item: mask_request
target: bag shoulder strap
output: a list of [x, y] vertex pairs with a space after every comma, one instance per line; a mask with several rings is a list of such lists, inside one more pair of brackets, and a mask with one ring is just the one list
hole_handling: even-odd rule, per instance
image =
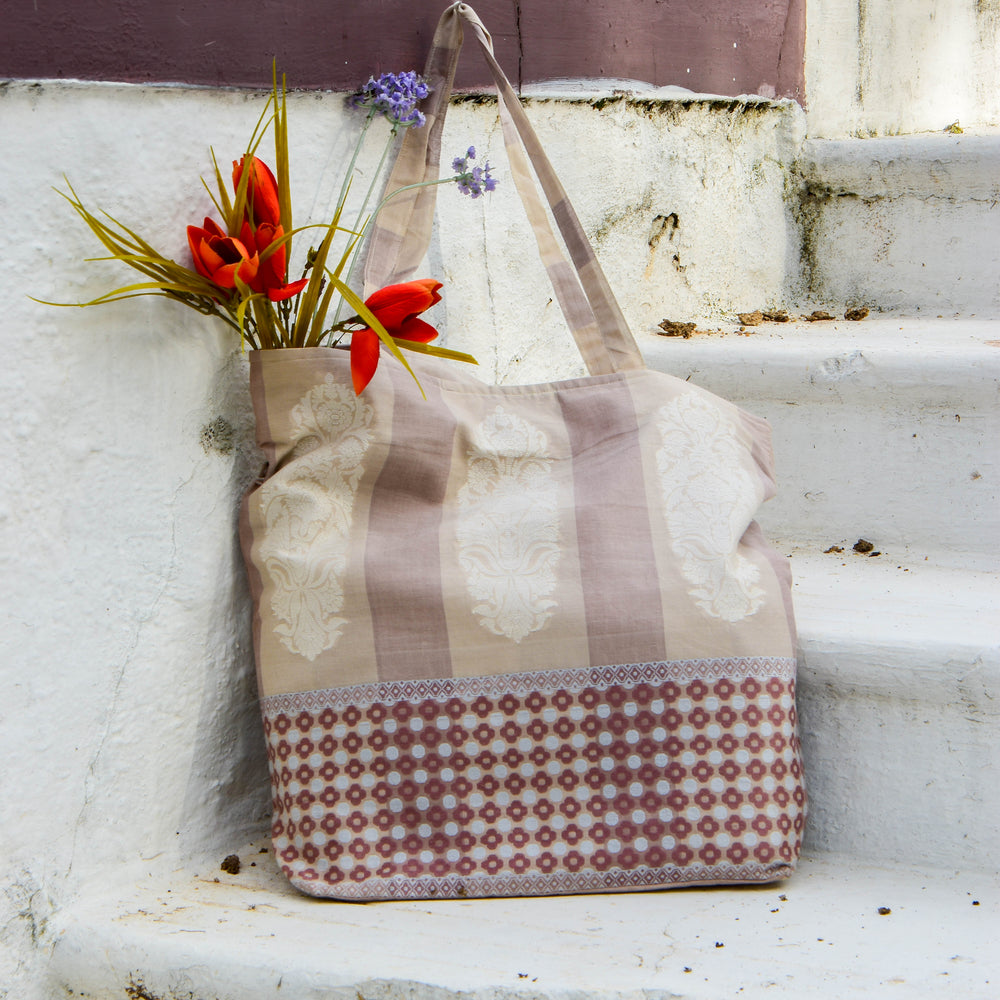
[[[463, 25], [469, 26], [485, 57], [497, 87], [500, 118], [512, 176], [523, 203], [557, 299], [590, 374], [604, 374], [645, 367], [645, 363], [578, 218], [515, 93], [494, 56], [491, 37], [469, 4], [458, 2], [447, 8], [439, 21], [424, 75], [433, 91], [423, 109], [427, 120], [423, 128], [407, 130], [385, 192], [439, 178], [442, 131], [464, 36]], [[428, 250], [438, 187], [426, 185], [391, 198], [372, 225], [364, 277], [366, 297], [379, 287], [410, 279]], [[552, 229], [529, 164], [529, 160], [570, 256], [571, 264], [564, 257]]]

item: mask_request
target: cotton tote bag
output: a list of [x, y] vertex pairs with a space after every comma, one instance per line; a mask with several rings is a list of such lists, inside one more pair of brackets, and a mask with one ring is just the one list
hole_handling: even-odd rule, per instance
[[[266, 472], [243, 503], [241, 534], [254, 600], [254, 637], [273, 792], [273, 840], [277, 862], [295, 886], [314, 896], [356, 900], [551, 894], [773, 881], [791, 874], [802, 842], [805, 802], [795, 706], [795, 640], [787, 562], [768, 546], [753, 516], [774, 489], [768, 424], [694, 385], [646, 368], [572, 208], [492, 52], [490, 37], [468, 4], [455, 4], [442, 15], [426, 70], [433, 87], [426, 129], [409, 131], [389, 182], [391, 190], [437, 174], [442, 126], [462, 37], [468, 31], [493, 69], [510, 165], [554, 289], [590, 374], [579, 379], [527, 386], [484, 386], [459, 365], [423, 358], [413, 364], [426, 398], [403, 367], [387, 359], [360, 397], [353, 392], [347, 351], [323, 348], [264, 351], [251, 355], [251, 389]], [[435, 188], [424, 188], [391, 201], [373, 234], [365, 278], [368, 291], [413, 276], [429, 242]], [[561, 233], [567, 259], [550, 229], [545, 201]]]

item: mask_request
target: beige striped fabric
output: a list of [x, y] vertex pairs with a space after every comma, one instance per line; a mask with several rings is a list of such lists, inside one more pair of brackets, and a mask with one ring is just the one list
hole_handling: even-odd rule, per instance
[[[414, 365], [427, 399], [400, 365], [384, 363], [361, 397], [353, 393], [347, 351], [322, 348], [258, 352], [251, 355], [251, 390], [267, 471], [243, 503], [240, 532], [254, 599], [254, 638], [273, 789], [273, 839], [279, 864], [297, 887], [315, 896], [357, 900], [567, 893], [769, 881], [790, 875], [799, 852], [806, 807], [795, 706], [795, 639], [787, 562], [768, 546], [753, 517], [775, 488], [767, 423], [688, 383], [645, 369], [582, 234], [562, 194], [555, 213], [572, 260], [555, 259], [552, 233], [539, 235], [539, 249], [559, 279], [570, 274], [580, 294], [566, 292], [571, 323], [594, 374], [577, 380], [529, 386], [485, 386], [449, 362], [420, 358]], [[372, 274], [399, 281], [422, 252], [427, 205], [418, 200], [380, 231]], [[489, 39], [466, 4], [446, 10], [430, 62], [451, 75], [464, 22], [488, 52]], [[524, 137], [509, 94], [504, 127]], [[433, 120], [420, 161], [437, 162]], [[531, 181], [516, 143], [515, 170]], [[529, 212], [542, 209], [537, 193], [526, 196]]]

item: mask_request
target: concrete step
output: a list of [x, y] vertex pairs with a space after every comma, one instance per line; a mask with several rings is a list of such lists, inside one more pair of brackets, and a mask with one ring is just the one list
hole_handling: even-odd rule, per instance
[[806, 845], [815, 850], [832, 850], [870, 861], [897, 861], [974, 868], [990, 855], [1000, 824], [1000, 591], [996, 574], [941, 568], [922, 563], [911, 566], [846, 550], [843, 554], [793, 553], [794, 597], [799, 634], [799, 706], [810, 807]]
[[746, 335], [696, 334], [689, 338], [646, 336], [640, 340], [649, 365], [701, 385], [772, 421], [778, 476], [778, 496], [763, 507], [760, 521], [778, 545], [821, 552], [834, 544], [851, 546], [862, 537], [896, 560], [985, 569], [1000, 565], [1000, 458], [996, 435], [1000, 413], [1000, 322], [977, 319], [924, 319], [872, 316], [862, 321], [771, 324], [747, 329]]
[[[114, 887], [92, 879], [75, 903], [56, 913], [43, 937], [54, 945], [48, 996], [255, 1000], [282, 996], [378, 1000], [468, 1000], [710, 998], [827, 994], [850, 997], [891, 989], [900, 997], [993, 997], [1000, 975], [991, 947], [1000, 905], [1000, 882], [983, 868], [1000, 826], [1000, 584], [994, 574], [886, 548], [877, 555], [822, 550], [818, 544], [790, 544], [800, 636], [800, 710], [812, 810], [800, 873], [779, 886], [611, 896], [362, 905], [317, 902], [297, 895], [276, 871], [263, 839], [242, 850], [219, 828], [217, 856]], [[887, 423], [921, 418], [931, 439], [937, 412], [946, 413], [951, 383], [926, 380], [921, 372], [943, 369], [966, 345], [983, 362], [967, 365], [976, 418], [955, 423], [985, 424], [991, 407], [987, 370], [995, 355], [980, 347], [981, 331], [953, 340], [926, 337], [923, 351], [887, 327], [862, 348], [874, 369], [893, 373], [892, 392], [869, 375], [834, 388], [811, 378], [838, 338], [855, 336], [854, 326], [821, 333], [797, 328], [746, 337], [701, 337], [648, 344], [651, 362], [676, 372], [679, 359], [702, 364], [731, 399], [753, 370], [756, 384], [777, 387], [744, 405], [773, 405], [776, 440], [787, 430], [790, 442], [823, 435], [863, 404]], [[236, 849], [244, 861], [239, 876], [218, 872], [219, 860]], [[903, 406], [903, 417], [870, 405], [873, 394]], [[778, 418], [796, 398], [797, 428]], [[939, 411], [920, 407], [928, 393], [940, 393]], [[865, 419], [849, 426], [862, 436]]]
[[803, 145], [795, 171], [801, 183], [796, 218], [801, 230], [802, 261], [807, 294], [816, 300], [932, 315], [959, 312], [997, 317], [1000, 313], [1000, 129], [979, 129], [977, 134], [921, 134], [878, 139], [807, 140]]
[[873, 866], [835, 855], [807, 856], [792, 879], [771, 886], [545, 898], [355, 904], [317, 901], [300, 895], [287, 884], [262, 845], [254, 843], [239, 850], [243, 866], [236, 876], [218, 870], [221, 857], [154, 879], [109, 888], [64, 910], [55, 918], [51, 994], [59, 997], [226, 1000], [641, 1000], [827, 996], [849, 998], [886, 994], [903, 999], [952, 997], [987, 1000], [1000, 991], [1000, 961], [994, 945], [1000, 910], [1000, 883], [995, 874], [911, 866]]

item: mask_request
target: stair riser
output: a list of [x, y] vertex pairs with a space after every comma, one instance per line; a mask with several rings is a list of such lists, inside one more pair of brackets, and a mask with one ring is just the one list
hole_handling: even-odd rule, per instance
[[1000, 316], [1000, 134], [964, 135], [929, 134], [865, 141], [806, 141], [797, 168], [800, 186], [796, 215], [801, 231], [803, 273], [807, 294], [815, 300], [929, 315], [960, 313], [980, 316]]
[[[1000, 698], [998, 665], [992, 663], [991, 691], [983, 679], [990, 674], [981, 657], [969, 652], [965, 661], [948, 663], [954, 675], [950, 684], [936, 686], [929, 698], [920, 688], [916, 652], [843, 647], [836, 649], [805, 641], [799, 668], [799, 705], [810, 807], [806, 841], [807, 850], [840, 851], [871, 862], [919, 864], [949, 868], [980, 867], [992, 856], [1000, 820], [1000, 720], [994, 707]], [[884, 675], [885, 684], [852, 683], [844, 674]]]
[[870, 199], [857, 195], [830, 195], [824, 192], [806, 194], [802, 204], [803, 263], [808, 297], [822, 303], [864, 305], [881, 310], [939, 315], [1000, 316], [1000, 285], [995, 276], [1000, 273], [1000, 209], [995, 198], [988, 202], [960, 201], [955, 198], [885, 197]]

